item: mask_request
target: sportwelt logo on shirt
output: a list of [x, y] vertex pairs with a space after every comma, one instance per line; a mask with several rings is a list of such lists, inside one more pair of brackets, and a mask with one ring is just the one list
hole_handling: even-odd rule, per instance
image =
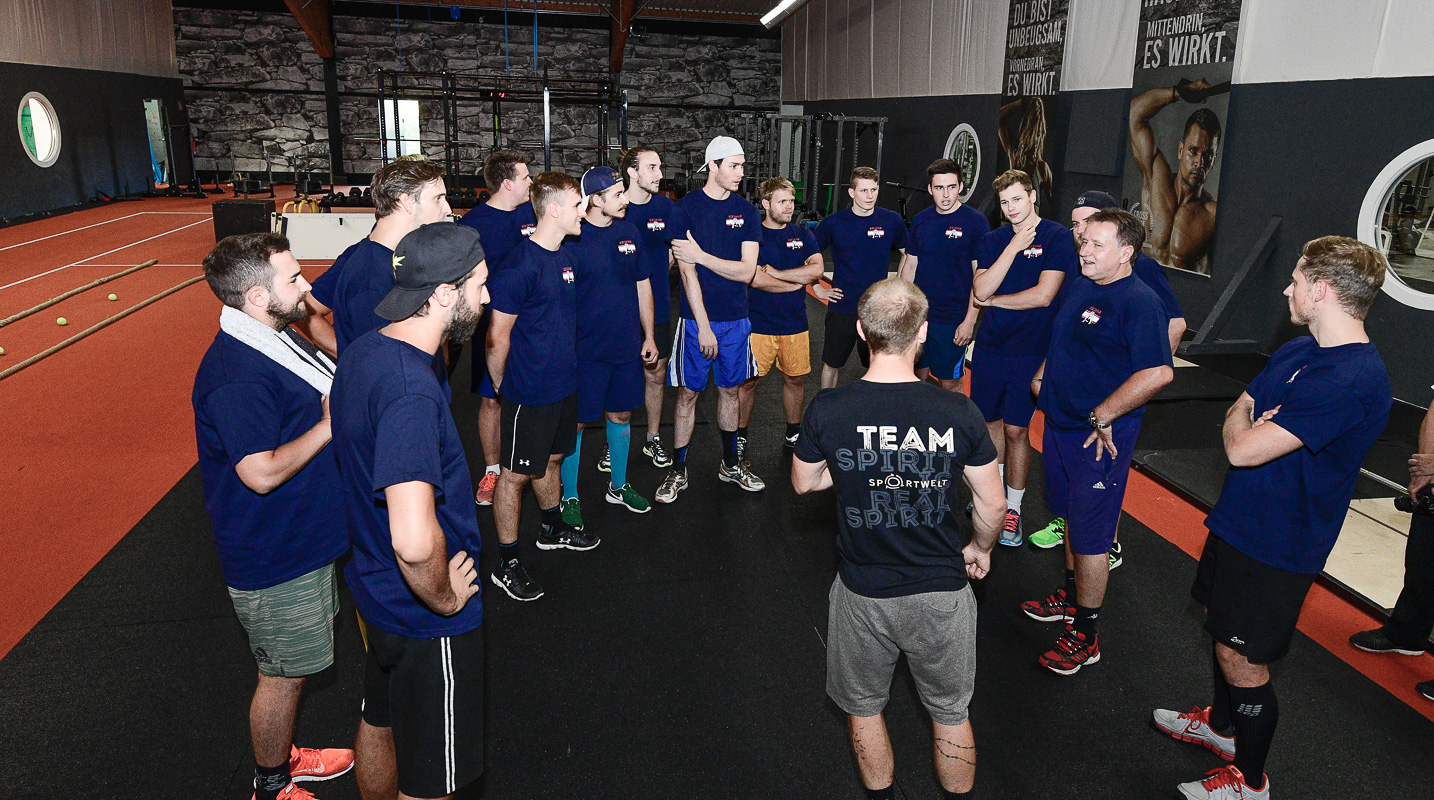
[[523, 237], [530, 237], [536, 230], [536, 225], [532, 223], [525, 223], [520, 227], [520, 232]]
[[649, 220], [646, 226], [649, 231], [657, 232], [665, 230], [665, 222], [663, 219], [655, 218]]
[[571, 266], [563, 266], [562, 276], [564, 281], [569, 284], [575, 283], [575, 274]]
[[791, 250], [800, 250], [804, 245], [803, 239], [799, 236], [793, 238], [789, 238], [786, 243], [786, 247]]
[[1101, 311], [1093, 306], [1084, 311], [1081, 316], [1081, 319], [1085, 324], [1092, 325], [1100, 321], [1101, 317]]
[[623, 240], [618, 243], [617, 248], [618, 252], [626, 255], [630, 255], [636, 253], [636, 246], [631, 240]]
[[867, 237], [875, 239], [884, 237], [885, 231], [882, 227], [876, 226], [868, 228]]
[[963, 235], [963, 231], [961, 227], [953, 226], [947, 229], [945, 233], [946, 238], [951, 239], [960, 239]]
[[729, 215], [726, 220], [726, 225], [730, 228], [739, 228], [744, 227], [745, 219], [740, 215]]
[[1043, 255], [1043, 247], [1040, 245], [1033, 245], [1022, 252], [1022, 255], [1026, 257], [1033, 258], [1039, 257]]

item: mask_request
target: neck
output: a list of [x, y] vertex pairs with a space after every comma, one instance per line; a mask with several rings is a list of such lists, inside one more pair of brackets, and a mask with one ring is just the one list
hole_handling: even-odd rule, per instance
[[715, 200], [725, 200], [732, 192], [723, 188], [713, 179], [710, 176], [709, 179], [702, 189], [706, 195]]
[[1029, 215], [1020, 223], [1012, 223], [1012, 228], [1024, 228], [1035, 227], [1042, 219], [1034, 211]]
[[862, 379], [870, 382], [881, 383], [893, 383], [912, 382], [917, 380], [914, 370], [916, 350], [914, 347], [910, 352], [897, 354], [871, 353], [869, 367]]
[[397, 211], [383, 218], [377, 220], [374, 228], [368, 238], [373, 241], [391, 250], [395, 250], [400, 241], [410, 232], [419, 227], [413, 223], [413, 219], [401, 211]]
[[937, 213], [943, 215], [949, 214], [953, 213], [960, 208], [962, 204], [959, 201], [948, 210], [942, 211], [939, 207], [936, 207]]
[[1121, 264], [1117, 270], [1101, 280], [1094, 281], [1098, 285], [1108, 285], [1127, 277], [1133, 274], [1133, 269], [1130, 263], [1126, 262]]
[[486, 204], [498, 210], [510, 212], [514, 210], [523, 203], [526, 199], [501, 191], [490, 196]]
[[1334, 347], [1355, 343], [1365, 343], [1369, 341], [1363, 321], [1353, 318], [1341, 310], [1334, 313], [1321, 315], [1311, 320], [1309, 327], [1310, 333], [1321, 348]]
[[551, 251], [557, 251], [566, 235], [551, 218], [545, 217], [538, 220], [536, 229], [529, 239], [545, 249]]
[[597, 227], [603, 228], [608, 227], [614, 220], [595, 208], [591, 208], [584, 217], [587, 223]]
[[267, 310], [253, 306], [252, 304], [246, 303], [242, 310], [244, 314], [260, 322], [266, 326], [276, 331], [282, 330], [285, 326], [278, 325], [276, 321], [268, 314]]
[[630, 204], [642, 205], [647, 203], [651, 198], [653, 194], [634, 181], [626, 191], [626, 195]]
[[864, 217], [871, 216], [874, 212], [875, 206], [873, 206], [864, 210], [855, 204], [850, 208], [856, 216]]
[[764, 217], [762, 223], [763, 227], [771, 229], [778, 230], [785, 228], [790, 223], [788, 222], [776, 223], [770, 216]]
[[411, 317], [405, 320], [391, 323], [379, 330], [384, 335], [409, 344], [431, 355], [435, 355], [442, 344], [446, 325], [430, 310], [429, 314], [421, 317]]

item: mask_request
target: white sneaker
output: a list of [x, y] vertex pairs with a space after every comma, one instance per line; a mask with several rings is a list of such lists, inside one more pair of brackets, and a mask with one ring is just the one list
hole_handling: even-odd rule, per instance
[[751, 471], [749, 462], [740, 461], [733, 467], [729, 469], [723, 461], [719, 466], [719, 479], [728, 482], [736, 483], [740, 488], [750, 492], [758, 492], [765, 489], [765, 483]]
[[1153, 713], [1153, 720], [1156, 727], [1178, 740], [1204, 747], [1215, 753], [1226, 761], [1233, 761], [1235, 754], [1235, 739], [1217, 733], [1209, 725], [1209, 707], [1192, 709], [1190, 712], [1182, 713], [1166, 709], [1156, 709]]
[[1269, 800], [1270, 794], [1268, 776], [1263, 776], [1263, 786], [1257, 789], [1248, 785], [1242, 773], [1231, 764], [1208, 772], [1204, 779], [1181, 784], [1177, 788], [1182, 798], [1189, 800]]
[[667, 475], [656, 491], [654, 498], [656, 502], [666, 504], [674, 502], [679, 492], [688, 487], [688, 477], [685, 467], [672, 469]]

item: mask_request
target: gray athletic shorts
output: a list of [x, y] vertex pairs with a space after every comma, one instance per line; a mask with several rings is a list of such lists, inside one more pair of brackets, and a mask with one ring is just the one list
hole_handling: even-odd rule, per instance
[[317, 673], [331, 665], [334, 659], [333, 623], [339, 604], [334, 564], [330, 563], [311, 572], [272, 587], [249, 591], [228, 589], [238, 617], [248, 636], [252, 653], [262, 674], [275, 677], [301, 677]]
[[830, 591], [827, 662], [827, 693], [841, 709], [852, 716], [871, 717], [881, 713], [887, 704], [894, 668], [900, 655], [905, 654], [923, 703], [934, 721], [951, 727], [965, 722], [974, 687], [975, 665], [976, 604], [969, 585], [958, 591], [925, 593], [893, 598], [869, 598], [850, 591], [838, 576]]

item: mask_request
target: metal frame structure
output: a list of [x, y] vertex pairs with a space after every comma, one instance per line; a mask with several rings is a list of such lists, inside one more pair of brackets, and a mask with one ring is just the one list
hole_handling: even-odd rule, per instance
[[[455, 180], [460, 176], [461, 148], [484, 148], [483, 142], [461, 140], [459, 128], [460, 109], [472, 105], [487, 107], [491, 117], [494, 150], [502, 146], [503, 107], [508, 104], [541, 104], [543, 111], [542, 145], [544, 169], [552, 169], [552, 109], [559, 105], [581, 105], [597, 107], [597, 155], [601, 163], [610, 163], [613, 144], [610, 138], [610, 121], [615, 114], [618, 119], [618, 146], [627, 147], [627, 96], [606, 73], [581, 73], [551, 74], [545, 69], [541, 75], [527, 76], [498, 73], [423, 72], [383, 70], [378, 75], [380, 107], [378, 140], [385, 143], [399, 128], [398, 100], [441, 100], [443, 109], [443, 138], [439, 140], [419, 138], [419, 143], [442, 143], [444, 167]], [[386, 149], [380, 146], [380, 162], [386, 165], [390, 160]], [[391, 114], [384, 111], [387, 100], [393, 100]]]
[[[824, 215], [833, 213], [839, 204], [834, 192], [823, 198], [823, 190], [828, 187], [846, 185], [850, 170], [860, 165], [860, 141], [862, 133], [873, 130], [876, 135], [876, 158], [871, 165], [880, 172], [884, 151], [884, 129], [887, 117], [822, 114], [812, 115], [785, 115], [774, 112], [740, 112], [734, 127], [735, 138], [742, 142], [748, 159], [744, 190], [752, 197], [761, 181], [784, 173], [802, 186], [801, 201], [808, 212]], [[828, 169], [831, 181], [823, 180], [823, 148], [835, 148]], [[783, 143], [787, 145], [785, 170], [782, 161]], [[850, 166], [846, 163], [850, 152]]]

